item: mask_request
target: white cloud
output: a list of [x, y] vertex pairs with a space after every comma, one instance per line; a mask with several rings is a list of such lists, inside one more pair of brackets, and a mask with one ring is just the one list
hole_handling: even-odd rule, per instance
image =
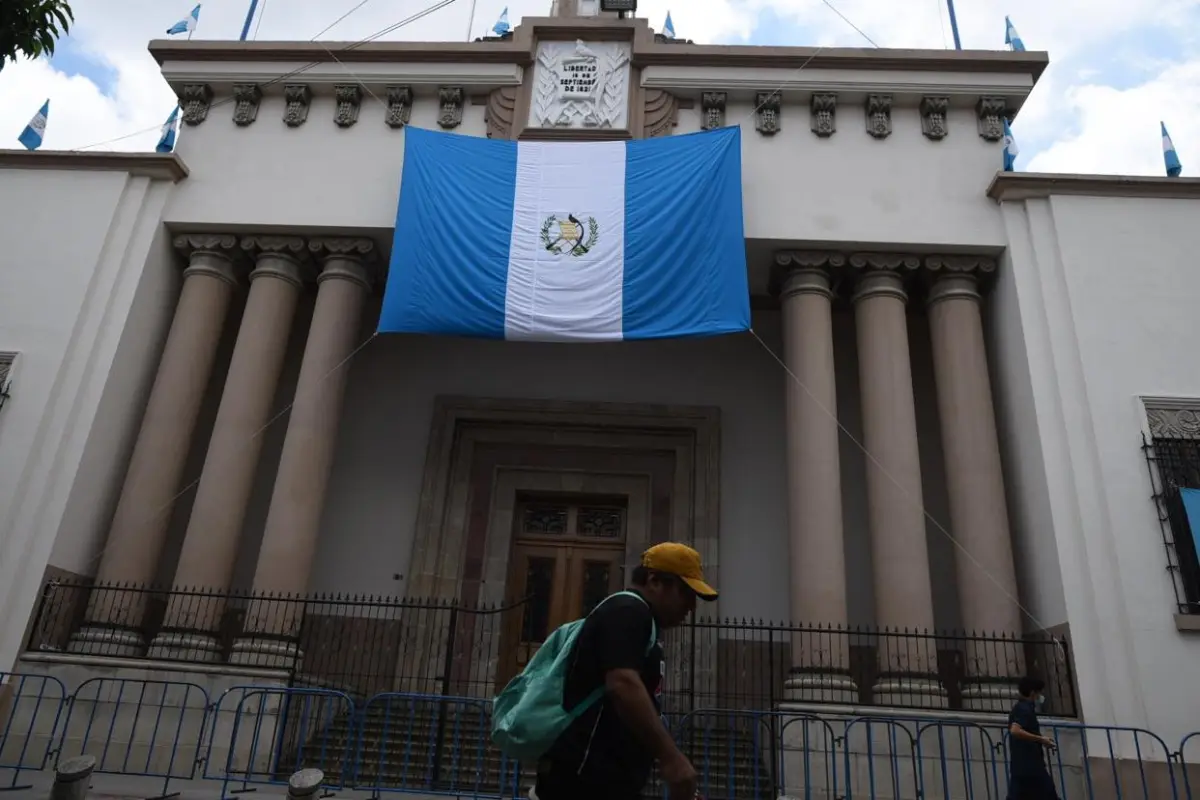
[[[1025, 153], [1018, 166], [1036, 170], [1162, 173], [1156, 121], [1165, 116], [1187, 171], [1189, 154], [1200, 153], [1200, 44], [1192, 30], [1200, 19], [1200, 0], [975, 0], [957, 5], [960, 30], [966, 48], [997, 49], [1003, 45], [1003, 15], [1010, 14], [1029, 48], [1050, 50], [1054, 60], [1014, 126]], [[102, 145], [102, 149], [151, 149], [159, 126], [174, 103], [145, 44], [190, 11], [194, 0], [77, 0], [73, 38], [86, 50], [103, 55], [118, 77], [109, 97], [83, 77], [67, 77], [43, 62], [22, 62], [0, 70], [0, 146], [9, 146], [45, 98], [53, 98], [45, 148], [72, 149], [103, 142], [141, 130], [145, 133]], [[795, 27], [799, 45], [870, 46], [820, 0], [642, 0], [640, 13], [658, 27], [670, 8], [678, 33], [699, 42], [746, 42], [764, 12]], [[940, 48], [951, 39], [943, 0], [830, 0], [844, 15], [882, 46]], [[309, 39], [361, 0], [262, 0], [258, 39]], [[432, 0], [398, 3], [387, 0], [371, 0], [322, 37], [326, 41], [353, 41], [369, 36], [425, 8]], [[459, 1], [382, 38], [409, 40], [467, 40], [470, 0]], [[197, 39], [237, 39], [249, 0], [204, 3]], [[471, 37], [484, 34], [506, 4], [515, 25], [521, 17], [544, 14], [551, 0], [477, 0]], [[1133, 89], [1105, 86], [1102, 80], [1133, 73], [1147, 78]], [[1130, 40], [1117, 54], [1110, 44]], [[1128, 69], [1114, 67], [1117, 58], [1128, 62]], [[1175, 61], [1163, 59], [1162, 52], [1175, 53]]]

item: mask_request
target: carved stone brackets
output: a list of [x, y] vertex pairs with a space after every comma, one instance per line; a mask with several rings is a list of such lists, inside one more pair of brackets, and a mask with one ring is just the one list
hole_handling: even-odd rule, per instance
[[250, 125], [256, 120], [262, 96], [261, 90], [257, 84], [234, 84], [233, 89], [234, 104], [233, 119], [235, 124], [242, 127]]
[[191, 84], [183, 86], [183, 91], [181, 96], [182, 118], [185, 123], [192, 126], [198, 125], [206, 120], [211, 103], [213, 94], [211, 87], [206, 84]]
[[517, 87], [501, 87], [490, 92], [485, 110], [485, 120], [488, 138], [501, 139], [507, 139], [511, 137], [515, 114], [517, 95]]
[[813, 133], [820, 137], [825, 138], [832, 136], [836, 129], [836, 114], [837, 95], [832, 93], [818, 93], [813, 94], [811, 100], [811, 128]]
[[303, 84], [293, 84], [284, 86], [285, 107], [283, 120], [288, 127], [299, 127], [307, 120], [311, 103], [311, 92], [308, 86]]
[[462, 87], [440, 87], [439, 92], [439, 101], [440, 107], [438, 119], [438, 125], [444, 129], [452, 129], [458, 127], [462, 121], [465, 93]]
[[334, 85], [335, 105], [334, 123], [343, 128], [349, 128], [357, 122], [361, 105], [362, 91], [359, 85], [355, 84]]
[[727, 98], [726, 92], [703, 92], [701, 98], [701, 107], [702, 113], [701, 126], [703, 130], [712, 130], [724, 127]]
[[765, 135], [773, 135], [781, 131], [781, 98], [778, 92], [758, 92], [755, 98], [756, 107], [755, 114], [757, 131]]
[[949, 103], [949, 98], [944, 96], [925, 96], [920, 103], [920, 109], [922, 132], [927, 138], [937, 141], [943, 139], [948, 133], [948, 124], [947, 119]]
[[411, 88], [407, 86], [396, 85], [387, 87], [387, 107], [385, 117], [385, 122], [389, 128], [397, 129], [404, 127], [409, 121], [411, 116], [413, 97]]
[[976, 107], [978, 122], [979, 135], [987, 141], [1001, 141], [1004, 135], [1003, 124], [1006, 112], [1006, 101], [1004, 97], [986, 96], [980, 98]]
[[892, 97], [888, 95], [868, 94], [865, 106], [867, 132], [873, 137], [879, 139], [887, 138], [892, 133], [892, 120], [891, 115]]

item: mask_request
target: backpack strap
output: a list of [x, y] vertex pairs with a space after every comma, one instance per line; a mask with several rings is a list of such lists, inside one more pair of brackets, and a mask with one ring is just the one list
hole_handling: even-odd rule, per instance
[[[649, 639], [643, 654], [647, 657], [657, 644], [658, 635], [657, 624], [652, 613], [651, 618], [651, 631]], [[622, 590], [607, 597], [594, 607], [593, 611], [608, 600], [622, 595], [634, 597], [640, 601], [649, 608], [648, 604], [644, 597], [637, 593], [629, 590]]]

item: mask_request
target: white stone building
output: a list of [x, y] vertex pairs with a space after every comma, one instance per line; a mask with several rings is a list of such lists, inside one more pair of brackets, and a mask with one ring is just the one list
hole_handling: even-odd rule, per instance
[[[355, 671], [364, 692], [427, 678], [394, 636], [368, 632], [378, 608], [331, 604], [300, 642], [303, 612], [252, 604], [230, 592], [395, 596], [506, 604], [532, 594], [537, 611], [503, 624], [467, 682], [481, 695], [526, 656], [540, 629], [576, 616], [593, 595], [617, 586], [646, 543], [671, 537], [696, 543], [721, 586], [720, 617], [790, 620], [797, 625], [960, 631], [1031, 640], [858, 640], [785, 628], [707, 628], [712, 652], [676, 667], [675, 677], [715, 704], [738, 700], [740, 689], [776, 701], [995, 710], [1026, 668], [1052, 677], [1057, 710], [1093, 724], [1148, 728], [1173, 744], [1200, 724], [1200, 567], [1172, 488], [1200, 477], [1200, 363], [1195, 354], [1199, 180], [1001, 173], [1001, 118], [1016, 114], [1048, 62], [1045, 54], [705, 46], [657, 38], [643, 20], [578, 17], [567, 2], [550, 18], [525, 20], [512, 36], [470, 43], [153, 42], [150, 48], [182, 102], [184, 124], [175, 155], [0, 151], [0, 350], [10, 354], [0, 426], [0, 669], [27, 669], [47, 657], [96, 665], [112, 657], [290, 669], [333, 628], [359, 631], [376, 651]], [[392, 238], [407, 125], [499, 138], [599, 139], [668, 136], [724, 125], [743, 126], [744, 219], [755, 333], [709, 340], [584, 346], [373, 336]], [[617, 92], [590, 123], [562, 112], [554, 71], [539, 57], [581, 39], [602, 57]], [[207, 596], [82, 590], [87, 583], [200, 587]]]

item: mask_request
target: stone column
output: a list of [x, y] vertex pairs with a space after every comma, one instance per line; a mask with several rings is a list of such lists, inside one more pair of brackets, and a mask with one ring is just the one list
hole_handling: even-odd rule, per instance
[[[231, 302], [238, 284], [236, 238], [230, 235], [190, 234], [175, 237], [174, 246], [190, 256], [180, 295], [146, 408], [96, 577], [99, 584], [124, 584], [143, 587], [155, 580], [169, 522]], [[141, 656], [146, 646], [137, 630], [142, 621], [145, 594], [102, 589], [92, 593], [83, 627], [73, 635], [69, 648], [73, 652], [125, 656]]]
[[[977, 258], [932, 257], [925, 262], [935, 275], [928, 298], [933, 360], [947, 480], [951, 534], [957, 539], [956, 564], [963, 628], [976, 635], [1018, 638], [1022, 628], [997, 431], [992, 398], [976, 275], [995, 270], [994, 261]], [[1012, 685], [1024, 672], [1024, 655], [1018, 642], [968, 642], [967, 674], [975, 678], [964, 690], [964, 704], [978, 710], [1001, 710], [1010, 707], [1015, 693]]]
[[[894, 632], [933, 632], [934, 620], [906, 312], [905, 275], [921, 266], [917, 257], [870, 254], [851, 255], [851, 265], [862, 272], [854, 296], [862, 402], [863, 442], [865, 447], [869, 526], [871, 537], [877, 624]], [[945, 702], [945, 694], [936, 678], [936, 650], [934, 641], [895, 635], [879, 637], [880, 676], [874, 689], [876, 702], [888, 705], [938, 705]]]
[[780, 253], [777, 264], [788, 268], [781, 293], [784, 329], [784, 355], [789, 374], [785, 377], [789, 537], [791, 572], [791, 613], [793, 622], [809, 628], [822, 627], [830, 630], [792, 633], [792, 671], [785, 686], [789, 699], [820, 702], [855, 702], [859, 696], [849, 674], [848, 624], [832, 313], [833, 292], [827, 267], [844, 265], [844, 257], [837, 254], [813, 253]]
[[[255, 594], [302, 596], [307, 591], [311, 568], [319, 537], [321, 517], [334, 452], [349, 362], [358, 337], [363, 305], [372, 285], [366, 261], [373, 253], [374, 244], [368, 239], [318, 239], [310, 242], [310, 248], [322, 263], [318, 293], [258, 559], [253, 586]], [[268, 600], [251, 604], [245, 628], [248, 637], [234, 644], [233, 662], [260, 666], [283, 666], [292, 664], [299, 655], [295, 639], [301, 623], [302, 605]]]
[[304, 284], [305, 241], [296, 237], [260, 236], [242, 240], [243, 248], [256, 254], [256, 267], [250, 276], [251, 286], [174, 579], [175, 590], [191, 589], [215, 593], [204, 597], [177, 592], [171, 596], [163, 629], [152, 645], [150, 657], [211, 661], [219, 659], [219, 647], [214, 635], [225, 609], [219, 594], [229, 589], [245, 515], [253, 486], [263, 440], [262, 433], [269, 420], [293, 324], [296, 306]]

